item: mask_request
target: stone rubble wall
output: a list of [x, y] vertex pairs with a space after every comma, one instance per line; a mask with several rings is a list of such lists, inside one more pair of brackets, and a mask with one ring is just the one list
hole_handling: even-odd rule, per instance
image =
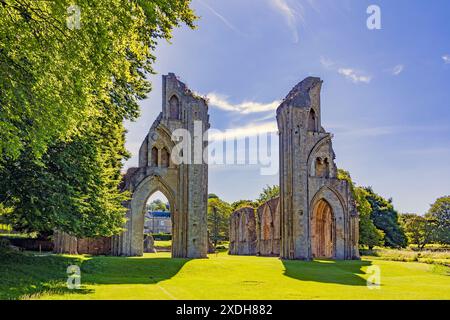
[[279, 256], [280, 252], [281, 241], [280, 206], [279, 208], [280, 198], [278, 197], [268, 201], [260, 206], [257, 210], [257, 254], [261, 256]]
[[66, 233], [58, 231], [55, 231], [53, 236], [54, 248], [53, 252], [60, 254], [80, 254], [103, 255], [107, 255], [111, 254], [111, 237], [81, 238], [77, 238]]
[[256, 255], [257, 241], [255, 211], [252, 207], [245, 207], [236, 211], [231, 215], [230, 220], [230, 236], [229, 255]]
[[280, 218], [279, 197], [267, 201], [256, 210], [250, 207], [241, 208], [233, 213], [230, 218], [230, 241], [229, 254], [234, 255], [249, 255], [272, 256], [279, 256], [281, 243], [280, 226]]

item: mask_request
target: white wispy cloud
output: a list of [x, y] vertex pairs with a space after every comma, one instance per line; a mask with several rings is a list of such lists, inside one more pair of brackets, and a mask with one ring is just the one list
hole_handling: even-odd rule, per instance
[[350, 67], [345, 67], [340, 63], [338, 63], [327, 57], [321, 55], [320, 60], [320, 64], [326, 69], [338, 72], [341, 75], [355, 83], [371, 83], [372, 77], [362, 72]]
[[400, 64], [398, 65], [397, 65], [393, 68], [391, 70], [392, 75], [396, 76], [400, 74], [404, 71], [404, 65]]
[[320, 62], [323, 67], [327, 69], [329, 69], [333, 67], [334, 65], [335, 67], [335, 62], [332, 60], [326, 57], [322, 56], [320, 58]]
[[346, 78], [350, 80], [355, 83], [370, 83], [371, 79], [372, 79], [371, 76], [365, 75], [351, 68], [338, 68], [338, 73], [342, 75]]
[[269, 133], [273, 133], [278, 132], [278, 127], [276, 121], [269, 121], [271, 122], [259, 123], [253, 123], [245, 126], [232, 128], [228, 129], [224, 131], [215, 130], [211, 130], [208, 134], [208, 139], [211, 141], [223, 140], [228, 139], [237, 139], [255, 136], [259, 134]]
[[203, 1], [201, 0], [196, 0], [205, 7], [214, 15], [220, 20], [230, 29], [238, 33], [241, 33], [241, 31], [236, 27], [227, 19], [225, 17], [212, 7]]
[[442, 56], [442, 58], [445, 64], [450, 64], [450, 54], [446, 54]]
[[294, 43], [298, 43], [299, 39], [298, 31], [297, 26], [298, 22], [304, 22], [304, 18], [302, 14], [299, 9], [294, 8], [293, 6], [289, 4], [287, 0], [269, 0], [269, 1], [273, 8], [274, 8], [284, 16], [286, 22], [292, 33]]
[[276, 110], [276, 108], [280, 105], [281, 101], [277, 100], [269, 103], [263, 103], [252, 101], [245, 101], [241, 103], [237, 104], [233, 104], [228, 101], [227, 97], [216, 93], [209, 93], [207, 96], [209, 104], [210, 105], [226, 111], [237, 112], [241, 114], [247, 114], [264, 112]]

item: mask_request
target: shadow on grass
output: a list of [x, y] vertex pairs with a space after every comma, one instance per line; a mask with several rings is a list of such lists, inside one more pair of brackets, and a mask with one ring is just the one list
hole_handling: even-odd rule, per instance
[[171, 278], [177, 274], [180, 270], [190, 259], [174, 258], [167, 257], [167, 258], [144, 258], [100, 256], [94, 256], [84, 262], [81, 268], [82, 282], [86, 284], [154, 284]]
[[[0, 299], [9, 300], [13, 300], [33, 297], [45, 293], [54, 293], [58, 294], [71, 293], [74, 291], [67, 288], [66, 282], [68, 277], [66, 268], [70, 265], [79, 265], [83, 262], [80, 258], [50, 255], [42, 256], [36, 256], [30, 253], [8, 252], [3, 252], [0, 252]], [[76, 293], [85, 294], [90, 293], [91, 291], [81, 287]]]
[[370, 261], [357, 260], [349, 261], [319, 260], [309, 261], [287, 260], [282, 260], [285, 270], [284, 275], [299, 280], [316, 282], [341, 284], [355, 286], [366, 286], [368, 282], [359, 275], [365, 274], [362, 268], [372, 265]]
[[[56, 255], [37, 256], [29, 253], [10, 252], [0, 254], [0, 299], [24, 299], [36, 297], [43, 294], [55, 294], [59, 295], [70, 294], [91, 294], [95, 291], [86, 287], [92, 284], [154, 284], [171, 278], [176, 275], [183, 266], [190, 259], [152, 258], [135, 258], [100, 256], [94, 256], [85, 258]], [[68, 278], [67, 269], [68, 265], [79, 265], [81, 270], [81, 289], [68, 289], [66, 282]]]

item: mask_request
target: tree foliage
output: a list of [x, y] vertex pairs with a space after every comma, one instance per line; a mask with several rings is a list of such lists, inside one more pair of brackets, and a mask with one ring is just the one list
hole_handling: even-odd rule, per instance
[[260, 204], [259, 203], [258, 201], [246, 200], [240, 200], [236, 201], [231, 204], [232, 210], [233, 212], [240, 209], [241, 208], [245, 207], [249, 207], [258, 208]]
[[164, 211], [162, 212], [168, 211], [167, 206], [162, 200], [158, 199], [157, 199], [153, 201], [148, 205], [148, 210], [153, 211]]
[[377, 228], [371, 219], [371, 215], [372, 209], [370, 204], [367, 199], [368, 195], [367, 191], [361, 187], [356, 187], [354, 194], [360, 216], [360, 229], [359, 242], [361, 245], [368, 246], [370, 250], [375, 246], [380, 246], [384, 244], [384, 232], [378, 229]]
[[124, 135], [123, 128], [118, 125], [104, 121], [103, 125], [85, 131], [68, 142], [61, 141], [51, 146], [38, 162], [30, 152], [22, 152], [19, 158], [6, 164], [0, 172], [0, 197], [3, 202], [15, 209], [5, 216], [15, 229], [27, 232], [35, 231], [48, 232], [55, 228], [79, 236], [108, 236], [120, 231], [124, 221], [125, 210], [122, 203], [128, 199], [128, 194], [120, 192], [118, 186], [121, 180], [120, 168], [122, 159], [126, 154], [124, 147]]
[[425, 217], [435, 220], [436, 224], [436, 229], [434, 235], [434, 241], [443, 244], [450, 244], [450, 196], [443, 196], [445, 197], [438, 198], [435, 202], [431, 207]]
[[409, 244], [416, 244], [421, 251], [427, 244], [432, 242], [433, 238], [436, 228], [436, 221], [430, 218], [413, 214], [400, 214], [400, 221], [401, 223]]
[[177, 0], [161, 1], [82, 0], [76, 2], [80, 12], [80, 28], [68, 28], [67, 21], [73, 1], [1, 0], [0, 5], [0, 162], [17, 159], [23, 150], [38, 158], [45, 152], [49, 144], [61, 139], [66, 139], [78, 131], [79, 125], [88, 117], [102, 111], [107, 114], [112, 107], [120, 118], [133, 119], [138, 116], [138, 99], [143, 98], [150, 89], [150, 85], [145, 79], [144, 72], [153, 72], [151, 65], [155, 58], [152, 53], [158, 39], [171, 37], [171, 29], [182, 21], [191, 26], [195, 17], [189, 6], [190, 1]]
[[340, 169], [338, 171], [338, 178], [342, 180], [346, 180], [349, 184], [354, 198], [356, 203], [356, 207], [359, 214], [359, 244], [363, 246], [368, 246], [370, 250], [375, 246], [383, 244], [384, 233], [376, 227], [371, 219], [371, 215], [372, 209], [371, 205], [367, 199], [368, 193], [364, 188], [355, 186], [353, 182], [349, 173], [350, 172]]
[[272, 199], [280, 196], [280, 189], [279, 185], [275, 185], [271, 186], [267, 185], [263, 190], [256, 201], [260, 205]]
[[212, 198], [208, 199], [208, 225], [209, 235], [215, 246], [217, 246], [217, 242], [223, 240], [229, 240], [229, 222], [230, 216], [233, 210], [231, 206], [226, 202], [217, 197], [218, 198]]
[[394, 208], [391, 199], [387, 200], [374, 192], [371, 187], [364, 188], [367, 193], [366, 198], [370, 204], [372, 209], [370, 217], [376, 227], [384, 232], [384, 244], [389, 247], [405, 247], [407, 243], [406, 237], [400, 225], [397, 211]]
[[80, 0], [76, 2], [81, 14], [80, 28], [69, 28], [66, 21], [73, 1], [0, 0], [0, 200], [2, 211], [8, 210], [7, 218], [17, 229], [44, 231], [57, 229], [79, 236], [110, 235], [119, 231], [123, 223], [123, 203], [128, 194], [120, 192], [118, 186], [121, 179], [120, 170], [127, 153], [124, 147], [124, 120], [133, 120], [139, 115], [138, 100], [145, 98], [151, 87], [145, 77], [145, 73], [153, 73], [152, 64], [155, 58], [152, 53], [159, 39], [170, 39], [172, 29], [182, 22], [192, 27], [195, 16], [189, 7], [190, 1], [180, 0], [128, 0]]

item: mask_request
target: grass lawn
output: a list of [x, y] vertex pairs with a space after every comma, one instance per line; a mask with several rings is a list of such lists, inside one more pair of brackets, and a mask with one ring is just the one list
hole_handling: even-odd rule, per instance
[[170, 248], [172, 244], [172, 241], [170, 240], [156, 240], [154, 241], [154, 245], [155, 247], [166, 248]]
[[[386, 261], [377, 259], [365, 258], [360, 261], [315, 261], [311, 262], [295, 261], [282, 261], [278, 258], [233, 256], [222, 253], [210, 255], [209, 259], [196, 260], [180, 259], [170, 259], [170, 253], [156, 253], [134, 258], [110, 257], [60, 256], [26, 257], [26, 261], [0, 261], [0, 298], [23, 298], [35, 293], [41, 293], [31, 297], [38, 299], [450, 299], [450, 267], [411, 262]], [[81, 264], [82, 290], [69, 290], [65, 288], [66, 268], [68, 264]], [[367, 288], [365, 272], [370, 265], [378, 265], [381, 270], [381, 288], [371, 290]]]

